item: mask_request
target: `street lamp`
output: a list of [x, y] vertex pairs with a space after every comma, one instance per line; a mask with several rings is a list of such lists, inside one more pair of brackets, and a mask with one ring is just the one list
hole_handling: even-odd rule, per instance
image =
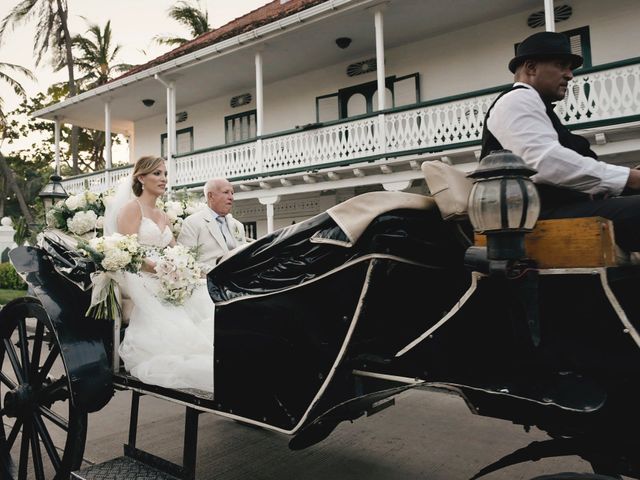
[[529, 177], [537, 172], [533, 169], [528, 167], [520, 157], [507, 150], [492, 151], [481, 160], [477, 169], [468, 175], [475, 180], [469, 199], [469, 217], [475, 231], [487, 235], [487, 259], [492, 260], [516, 260], [525, 258], [524, 235], [533, 229], [540, 213], [540, 200], [535, 186]]
[[62, 178], [58, 175], [53, 174], [50, 178], [50, 180], [39, 193], [39, 197], [42, 199], [45, 209], [45, 213], [48, 212], [56, 201], [62, 199], [66, 199], [68, 195], [61, 182]]

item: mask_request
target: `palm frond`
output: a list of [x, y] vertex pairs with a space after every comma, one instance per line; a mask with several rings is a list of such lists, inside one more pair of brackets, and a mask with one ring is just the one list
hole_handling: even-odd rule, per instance
[[161, 45], [166, 45], [174, 47], [180, 46], [186, 43], [191, 40], [185, 38], [179, 37], [174, 37], [157, 35], [152, 38], [155, 42]]
[[22, 2], [18, 3], [0, 23], [0, 42], [11, 25], [11, 31], [16, 26], [22, 23], [29, 21], [34, 12], [34, 6], [38, 0], [23, 0]]
[[[191, 35], [191, 39], [195, 38], [211, 30], [208, 20], [208, 14], [207, 10], [202, 8], [198, 0], [193, 4], [185, 0], [181, 0], [168, 10], [169, 17], [175, 20], [188, 29]], [[166, 36], [156, 35], [153, 40], [157, 43], [172, 46], [179, 46], [191, 40], [180, 37]]]

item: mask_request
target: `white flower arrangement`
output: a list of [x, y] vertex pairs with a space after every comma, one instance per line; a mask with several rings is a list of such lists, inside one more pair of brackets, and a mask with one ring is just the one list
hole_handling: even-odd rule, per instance
[[156, 263], [155, 269], [161, 286], [159, 294], [163, 300], [174, 305], [182, 305], [191, 295], [196, 287], [200, 282], [201, 272], [191, 251], [182, 245], [177, 245], [172, 247], [167, 247], [162, 251], [159, 259]]
[[69, 196], [67, 199], [58, 201], [47, 213], [45, 217], [46, 223], [48, 227], [58, 229], [64, 232], [79, 236], [86, 236], [90, 234], [99, 237], [102, 233], [103, 217], [105, 209], [104, 201], [107, 194], [102, 194], [98, 195], [92, 192], [86, 190], [78, 194]]
[[186, 191], [172, 193], [174, 196], [156, 205], [166, 213], [168, 218], [171, 223], [171, 229], [175, 236], [179, 234], [182, 227], [183, 220], [190, 215], [206, 207], [206, 203], [202, 201], [200, 197], [194, 198]]
[[81, 242], [78, 246], [79, 251], [93, 260], [96, 266], [96, 271], [91, 276], [93, 290], [91, 304], [85, 315], [98, 319], [114, 319], [122, 315], [120, 294], [118, 286], [118, 274], [125, 271], [134, 273], [138, 272], [141, 267], [145, 250], [137, 241], [137, 235], [123, 235], [116, 233], [110, 236], [93, 238], [87, 242]]

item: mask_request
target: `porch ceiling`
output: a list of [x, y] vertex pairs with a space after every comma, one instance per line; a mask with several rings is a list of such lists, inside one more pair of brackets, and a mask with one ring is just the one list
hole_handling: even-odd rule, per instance
[[[262, 50], [264, 83], [268, 84], [328, 65], [351, 62], [375, 56], [375, 40], [373, 9], [367, 16], [362, 13], [381, 2], [364, 0], [337, 11], [332, 15], [298, 24], [268, 37], [225, 51], [214, 58], [192, 65], [180, 67], [164, 74], [164, 78], [175, 80], [177, 109], [223, 95], [231, 96], [254, 88], [255, 78], [254, 56], [258, 48]], [[543, 0], [494, 0], [487, 2], [472, 0], [456, 0], [454, 9], [453, 3], [440, 0], [394, 0], [386, 3], [384, 14], [385, 48], [391, 48], [408, 42], [520, 12], [543, 9]], [[65, 122], [96, 129], [104, 129], [104, 103], [110, 100], [112, 129], [116, 133], [132, 133], [134, 121], [166, 112], [166, 92], [164, 86], [152, 77], [137, 81], [76, 103], [52, 110], [41, 116], [52, 120], [56, 114]], [[349, 48], [342, 50], [335, 45], [335, 38], [347, 36], [353, 40]], [[156, 103], [151, 107], [144, 107], [141, 99], [153, 99]]]

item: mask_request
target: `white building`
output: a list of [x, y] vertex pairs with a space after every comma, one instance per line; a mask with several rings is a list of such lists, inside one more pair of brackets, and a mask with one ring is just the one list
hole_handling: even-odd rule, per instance
[[[357, 193], [381, 189], [426, 192], [419, 165], [426, 159], [440, 158], [466, 169], [473, 169], [478, 155], [484, 114], [498, 92], [513, 81], [506, 64], [514, 55], [515, 44], [532, 33], [546, 29], [570, 33], [575, 50], [585, 57], [566, 99], [556, 109], [571, 128], [589, 138], [601, 160], [634, 166], [640, 162], [640, 2], [633, 0], [579, 0], [531, 0], [276, 0], [152, 61], [107, 84], [35, 113], [38, 117], [127, 135], [131, 162], [143, 155], [164, 155], [168, 160], [171, 187], [197, 188], [213, 176], [227, 176], [236, 187], [235, 216], [257, 230], [257, 235], [305, 219]], [[100, 191], [129, 172], [130, 167], [65, 179], [66, 191], [75, 192], [87, 184]]]

